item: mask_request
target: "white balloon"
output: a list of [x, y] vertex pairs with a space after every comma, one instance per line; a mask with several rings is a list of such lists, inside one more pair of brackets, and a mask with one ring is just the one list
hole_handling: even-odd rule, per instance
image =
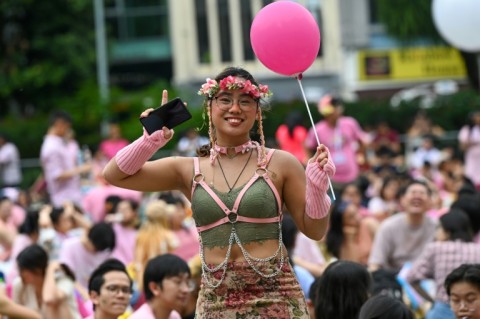
[[432, 11], [433, 19], [437, 29], [443, 38], [453, 46], [467, 52], [480, 52], [480, 0], [432, 0]]

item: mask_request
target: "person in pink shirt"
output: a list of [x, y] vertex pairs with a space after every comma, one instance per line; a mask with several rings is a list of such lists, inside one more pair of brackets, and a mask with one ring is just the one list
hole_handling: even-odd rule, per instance
[[191, 279], [191, 275], [189, 266], [184, 260], [177, 256], [172, 254], [165, 254], [150, 259], [146, 266], [143, 277], [143, 286], [146, 302], [131, 315], [128, 319], [181, 319], [180, 313], [186, 305], [189, 295], [195, 288], [195, 284]]
[[40, 158], [48, 193], [53, 206], [60, 207], [66, 202], [70, 201], [80, 205], [82, 196], [80, 180], [81, 174], [90, 172], [91, 168], [91, 163], [78, 164], [72, 153], [72, 144], [67, 139], [71, 133], [72, 119], [68, 113], [61, 111], [57, 111], [50, 116], [50, 125], [41, 147]]
[[80, 285], [86, 288], [88, 283], [89, 278], [94, 269], [104, 261], [110, 257], [111, 253], [115, 246], [115, 234], [110, 224], [102, 222], [92, 226], [90, 230], [81, 237], [75, 237], [69, 238], [63, 241], [62, 247], [59, 258], [59, 261], [69, 267], [71, 271], [75, 274], [76, 280]]
[[132, 293], [132, 281], [128, 274], [125, 265], [116, 259], [112, 258], [106, 260], [97, 267], [92, 273], [88, 282], [88, 289], [91, 300], [93, 304], [93, 314], [84, 319], [116, 319], [127, 311]]
[[17, 234], [17, 226], [13, 223], [12, 219], [13, 209], [14, 205], [12, 200], [7, 197], [0, 197], [0, 260], [4, 261], [9, 258], [14, 240]]
[[171, 230], [173, 231], [178, 242], [177, 248], [172, 253], [180, 257], [188, 262], [192, 258], [199, 254], [199, 248], [198, 233], [193, 222], [188, 221], [192, 220], [187, 218], [187, 209], [185, 200], [181, 197], [181, 193], [171, 192], [164, 192], [160, 194], [159, 199], [164, 201], [168, 204], [175, 205], [176, 209], [174, 214], [171, 216], [170, 225]]
[[[10, 257], [8, 258], [12, 261], [16, 260], [16, 258], [20, 253], [23, 250], [30, 245], [38, 242], [39, 236], [39, 211], [35, 210], [28, 211], [28, 213], [23, 224], [19, 228], [19, 232], [16, 236], [13, 243]], [[18, 276], [18, 269], [16, 265], [12, 265], [4, 281], [8, 284], [12, 283], [14, 279]]]
[[106, 215], [106, 209], [105, 204], [108, 197], [112, 195], [116, 195], [123, 199], [130, 199], [135, 201], [140, 202], [142, 198], [142, 193], [140, 192], [114, 186], [109, 184], [105, 182], [105, 183], [93, 188], [83, 197], [82, 201], [82, 205], [85, 212], [91, 219], [94, 222], [98, 222], [103, 221]]
[[129, 144], [129, 141], [123, 138], [122, 137], [120, 125], [118, 123], [112, 122], [109, 126], [109, 137], [100, 143], [99, 149], [104, 155], [108, 160], [112, 159], [118, 151]]
[[460, 146], [465, 153], [465, 175], [472, 180], [478, 190], [480, 190], [480, 109], [472, 112], [469, 116], [469, 124], [462, 127], [458, 134], [458, 138]]
[[116, 258], [126, 265], [128, 265], [133, 262], [134, 258], [135, 245], [137, 240], [138, 226], [137, 228], [139, 222], [138, 215], [139, 204], [132, 200], [123, 200], [118, 203], [116, 214], [107, 215], [106, 221], [113, 220], [112, 226], [115, 233], [116, 241], [115, 247], [112, 253], [112, 257]]
[[291, 153], [304, 165], [306, 165], [308, 158], [305, 149], [303, 145], [307, 136], [307, 129], [303, 125], [303, 119], [302, 114], [296, 111], [293, 111], [286, 115], [285, 123], [279, 126], [275, 133], [275, 138], [277, 143], [281, 149], [287, 151]]
[[315, 127], [310, 129], [307, 137], [305, 143], [306, 148], [311, 151], [316, 149], [318, 143], [316, 139], [314, 130], [316, 130], [318, 136], [321, 143], [329, 149], [334, 163], [336, 167], [336, 173], [332, 178], [332, 182], [335, 190], [339, 189], [344, 185], [355, 180], [359, 174], [359, 166], [357, 160], [357, 150], [362, 150], [368, 143], [368, 136], [362, 129], [359, 124], [354, 118], [343, 115], [343, 104], [340, 99], [327, 94], [320, 101], [317, 108], [324, 119], [316, 123]]

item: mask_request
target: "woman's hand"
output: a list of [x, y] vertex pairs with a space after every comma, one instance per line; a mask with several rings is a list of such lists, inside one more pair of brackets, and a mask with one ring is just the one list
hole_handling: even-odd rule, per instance
[[328, 149], [325, 145], [321, 144], [317, 147], [317, 148], [315, 153], [312, 158], [308, 161], [309, 164], [314, 162], [318, 162], [319, 167], [323, 170], [331, 177], [335, 172], [335, 166], [334, 166], [332, 161], [330, 158], [330, 153]]
[[[171, 138], [173, 134], [173, 130], [169, 129], [168, 128], [164, 126], [162, 129], [163, 135], [164, 138], [167, 139], [167, 140]], [[163, 90], [162, 95], [162, 101], [161, 105], [163, 105], [168, 102], [168, 92], [167, 90]], [[140, 114], [140, 118], [143, 118], [148, 116], [154, 109], [152, 108], [148, 108]], [[154, 132], [152, 135], [155, 134]]]

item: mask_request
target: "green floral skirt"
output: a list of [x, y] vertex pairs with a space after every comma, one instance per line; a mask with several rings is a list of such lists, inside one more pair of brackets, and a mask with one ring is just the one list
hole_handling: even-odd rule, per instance
[[[196, 319], [238, 319], [243, 318], [305, 319], [309, 318], [305, 297], [301, 289], [290, 264], [286, 260], [280, 273], [271, 278], [265, 278], [256, 273], [246, 262], [230, 262], [224, 279], [221, 285], [216, 288], [209, 287], [203, 278], [196, 309]], [[266, 263], [256, 263], [258, 269], [265, 273], [275, 272], [276, 261]], [[210, 282], [215, 283], [222, 277], [222, 270], [207, 275]]]

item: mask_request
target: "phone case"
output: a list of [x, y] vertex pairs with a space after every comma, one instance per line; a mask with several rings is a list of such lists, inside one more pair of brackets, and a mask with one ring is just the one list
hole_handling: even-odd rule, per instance
[[161, 130], [163, 126], [171, 129], [188, 120], [192, 117], [188, 110], [185, 106], [183, 101], [177, 97], [151, 112], [147, 117], [140, 118], [141, 123], [145, 127], [146, 131], [150, 134], [158, 130]]

